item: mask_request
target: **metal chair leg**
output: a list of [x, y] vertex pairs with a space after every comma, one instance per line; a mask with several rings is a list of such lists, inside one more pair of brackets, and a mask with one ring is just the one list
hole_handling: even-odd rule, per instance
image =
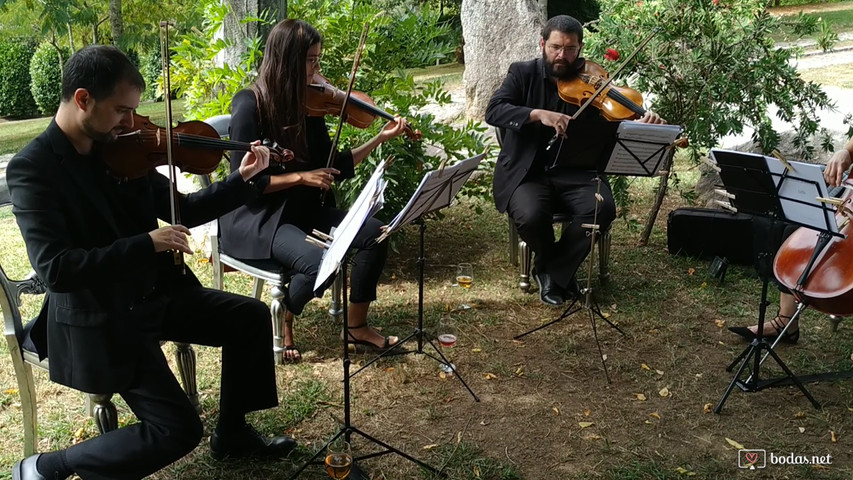
[[284, 353], [285, 349], [284, 340], [284, 327], [286, 312], [286, 307], [283, 301], [285, 293], [280, 287], [273, 287], [271, 290], [271, 310], [273, 333], [273, 349], [275, 364], [278, 365], [284, 364]]
[[599, 258], [599, 279], [602, 284], [607, 282], [610, 277], [609, 261], [611, 245], [611, 234], [609, 229], [602, 233], [598, 240]]
[[337, 276], [332, 285], [330, 306], [328, 312], [334, 322], [343, 312], [342, 305], [342, 282], [340, 276]]
[[519, 260], [519, 288], [525, 293], [529, 293], [530, 289], [530, 277], [532, 257], [532, 253], [528, 245], [525, 241], [521, 240], [518, 242]]
[[118, 429], [118, 424], [117, 411], [115, 405], [111, 399], [113, 394], [87, 394], [87, 403], [89, 403], [91, 408], [91, 414], [95, 421], [99, 431], [102, 434]]
[[198, 413], [201, 413], [201, 409], [196, 380], [196, 373], [197, 369], [196, 364], [197, 360], [195, 351], [191, 344], [180, 342], [175, 342], [175, 357], [184, 390], [192, 404]]

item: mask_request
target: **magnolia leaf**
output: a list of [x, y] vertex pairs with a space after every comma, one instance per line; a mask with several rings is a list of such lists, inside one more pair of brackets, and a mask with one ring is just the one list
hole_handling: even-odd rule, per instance
[[587, 428], [595, 424], [593, 423], [595, 422], [578, 422], [578, 426], [579, 425], [581, 429]]
[[740, 450], [745, 449], [745, 447], [741, 444], [727, 437], [724, 439], [732, 446]]
[[635, 393], [634, 395], [637, 401], [644, 401], [646, 400], [646, 396], [644, 394], [640, 393]]

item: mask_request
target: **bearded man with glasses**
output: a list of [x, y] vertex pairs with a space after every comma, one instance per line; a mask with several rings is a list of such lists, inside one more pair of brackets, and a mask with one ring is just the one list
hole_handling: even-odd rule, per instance
[[[550, 18], [542, 29], [540, 43], [542, 58], [512, 63], [501, 87], [492, 96], [486, 111], [486, 121], [502, 132], [502, 145], [495, 171], [493, 189], [496, 206], [500, 212], [507, 212], [517, 228], [519, 235], [530, 247], [534, 254], [534, 275], [540, 290], [540, 298], [546, 305], [559, 306], [571, 298], [578, 298], [579, 294], [575, 273], [591, 249], [586, 230], [581, 224], [594, 222], [596, 185], [588, 171], [561, 166], [552, 167], [546, 147], [555, 134], [564, 135], [572, 116], [579, 108], [561, 100], [557, 90], [557, 81], [570, 79], [583, 69], [585, 60], [580, 56], [583, 46], [583, 25], [577, 20], [565, 14]], [[606, 231], [615, 217], [616, 211], [612, 193], [606, 179], [602, 176], [601, 193], [603, 197], [597, 219], [601, 231]], [[569, 213], [574, 219], [563, 231], [559, 241], [555, 240], [552, 224], [554, 211]], [[573, 122], [606, 122], [595, 108], [588, 108]], [[657, 115], [648, 111], [639, 121], [649, 123], [666, 123]]]

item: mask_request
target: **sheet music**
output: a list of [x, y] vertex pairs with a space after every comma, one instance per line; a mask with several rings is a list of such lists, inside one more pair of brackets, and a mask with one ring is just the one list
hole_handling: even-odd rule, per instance
[[404, 207], [386, 228], [386, 234], [428, 213], [448, 206], [470, 176], [476, 169], [480, 161], [484, 158], [485, 154], [478, 155], [458, 162], [440, 172], [436, 170], [427, 172], [422, 179], [417, 189]]
[[681, 126], [673, 125], [650, 124], [624, 121], [620, 123], [617, 133], [617, 141], [604, 172], [616, 174], [647, 176], [656, 174], [659, 167], [662, 163], [662, 156], [668, 153], [667, 149], [683, 131]]
[[324, 253], [320, 265], [314, 287], [316, 293], [338, 269], [352, 242], [366, 220], [380, 210], [384, 202], [383, 192], [388, 182], [382, 178], [387, 163], [383, 160], [377, 167], [354, 203], [334, 232], [331, 243]]
[[781, 206], [785, 217], [792, 222], [822, 230], [828, 229], [833, 233], [839, 233], [838, 227], [833, 210], [816, 200], [817, 197], [825, 198], [829, 197], [821, 165], [810, 164], [792, 161], [787, 163], [792, 167], [792, 171], [786, 173], [786, 168], [782, 162], [775, 158], [765, 156], [765, 161], [776, 185]]

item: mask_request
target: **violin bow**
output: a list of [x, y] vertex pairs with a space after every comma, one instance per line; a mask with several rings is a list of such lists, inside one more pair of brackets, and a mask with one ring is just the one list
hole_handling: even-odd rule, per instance
[[[177, 196], [177, 187], [176, 172], [173, 160], [172, 145], [172, 130], [173, 120], [170, 95], [171, 90], [170, 85], [169, 29], [170, 21], [160, 21], [161, 35], [161, 52], [164, 90], [164, 99], [166, 110], [166, 148], [167, 164], [169, 172], [170, 190], [170, 204], [171, 224], [176, 225], [181, 223], [179, 207]], [[186, 271], [183, 255], [179, 250], [173, 250], [175, 265], [180, 267], [184, 275]]]
[[[369, 24], [365, 23], [358, 46], [352, 68], [348, 84], [342, 104], [340, 116], [327, 161], [326, 168], [331, 168], [334, 162], [337, 153], [337, 149], [343, 125], [346, 119], [345, 113], [347, 109], [351, 93], [353, 89], [357, 71], [359, 67], [361, 58], [369, 30]], [[328, 189], [321, 192], [321, 203], [325, 203], [325, 200]]]

